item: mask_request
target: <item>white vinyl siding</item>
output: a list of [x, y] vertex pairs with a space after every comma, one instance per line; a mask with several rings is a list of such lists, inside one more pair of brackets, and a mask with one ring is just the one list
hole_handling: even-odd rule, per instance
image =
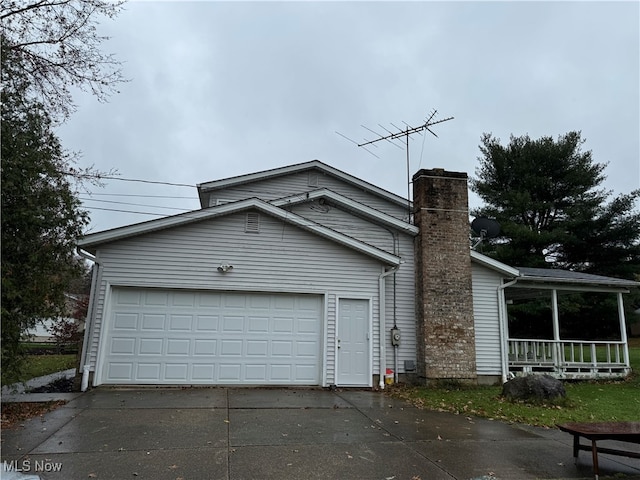
[[[335, 295], [351, 294], [374, 298], [371, 306], [374, 319], [378, 317], [378, 279], [383, 265], [376, 260], [262, 213], [259, 235], [244, 232], [246, 216], [244, 212], [138, 236], [104, 245], [97, 250], [97, 260], [102, 266], [95, 325], [92, 331], [91, 346], [91, 364], [94, 369], [106, 296], [111, 287], [122, 286], [229, 291], [300, 293], [323, 294], [327, 299], [326, 333], [323, 342], [326, 346], [326, 384], [333, 383], [333, 347], [335, 332]], [[223, 274], [216, 269], [222, 263], [232, 265], [234, 270]], [[373, 351], [379, 351], [374, 338]]]
[[502, 375], [501, 359], [498, 300], [497, 290], [502, 280], [502, 276], [490, 269], [476, 264], [472, 262], [472, 275], [473, 297], [474, 320], [476, 340], [476, 358], [478, 375]]
[[[309, 187], [309, 171], [302, 171], [278, 177], [264, 179], [257, 181], [220, 189], [210, 192], [210, 198], [222, 198], [232, 201], [242, 200], [247, 198], [256, 197], [265, 201], [269, 201], [310, 191], [317, 187]], [[355, 187], [343, 180], [319, 171], [318, 176], [318, 188], [327, 188], [346, 197], [399, 219], [408, 219], [408, 208], [391, 202], [379, 196]]]
[[394, 253], [393, 237], [390, 230], [338, 208], [327, 204], [320, 205], [318, 201], [299, 204], [289, 210], [296, 214], [323, 225], [344, 234], [384, 250], [390, 253]]
[[[291, 211], [297, 214], [393, 254], [400, 255], [403, 261], [396, 275], [396, 302], [395, 306], [396, 324], [403, 334], [402, 340], [398, 350], [398, 373], [404, 373], [404, 360], [416, 361], [415, 289], [414, 260], [414, 239], [411, 235], [395, 232], [396, 242], [395, 247], [392, 230], [384, 228], [334, 206], [322, 205], [315, 202], [296, 205]], [[392, 274], [385, 279], [386, 325], [385, 332], [387, 367], [395, 369], [393, 349], [390, 342], [390, 330], [394, 325], [394, 278]], [[377, 342], [379, 335], [375, 326], [374, 335]], [[376, 360], [374, 364], [377, 372], [379, 364], [376, 356]]]

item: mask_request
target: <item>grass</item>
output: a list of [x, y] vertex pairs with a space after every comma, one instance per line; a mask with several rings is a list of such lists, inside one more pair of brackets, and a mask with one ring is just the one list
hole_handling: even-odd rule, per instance
[[62, 370], [67, 370], [76, 366], [76, 355], [28, 355], [26, 365], [24, 378], [28, 380], [52, 373], [60, 372]]
[[539, 426], [552, 427], [556, 424], [571, 421], [640, 421], [640, 339], [636, 338], [629, 341], [630, 362], [634, 372], [624, 380], [565, 382], [567, 398], [560, 401], [541, 405], [521, 402], [511, 402], [500, 397], [502, 386], [468, 386], [451, 383], [428, 387], [411, 387], [395, 386], [388, 390], [392, 396], [402, 398], [421, 408], [447, 412]]
[[27, 357], [23, 377], [25, 381], [37, 377], [77, 367], [76, 366], [76, 354], [53, 355], [31, 355]]

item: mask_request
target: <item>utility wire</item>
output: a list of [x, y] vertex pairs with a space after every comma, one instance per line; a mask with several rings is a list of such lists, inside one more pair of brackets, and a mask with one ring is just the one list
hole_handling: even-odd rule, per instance
[[129, 213], [147, 215], [153, 215], [163, 217], [169, 216], [167, 214], [157, 213], [148, 212], [144, 212], [128, 210], [113, 209], [107, 208], [94, 207], [90, 207], [91, 210], [112, 211], [112, 212]]
[[107, 196], [128, 197], [151, 198], [177, 199], [183, 199], [196, 200], [199, 198], [196, 196], [178, 196], [156, 195], [130, 194], [112, 193], [105, 193], [91, 192], [86, 195], [93, 196]]
[[125, 202], [114, 201], [108, 200], [103, 200], [87, 198], [80, 197], [84, 204], [85, 201], [97, 202], [115, 204], [130, 205], [134, 206], [147, 207], [163, 209], [177, 210], [185, 212], [191, 210], [188, 209], [173, 207], [158, 206], [154, 205]]
[[67, 174], [75, 176], [77, 178], [82, 178], [98, 180], [115, 180], [122, 181], [164, 185], [193, 188], [197, 185], [189, 184], [185, 184], [166, 182], [137, 179], [124, 178], [115, 176], [95, 174], [96, 175], [88, 174], [74, 174], [70, 172], [66, 172]]

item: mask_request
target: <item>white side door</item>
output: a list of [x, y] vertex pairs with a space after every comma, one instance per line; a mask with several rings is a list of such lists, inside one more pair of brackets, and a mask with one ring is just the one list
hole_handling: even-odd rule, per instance
[[369, 300], [363, 299], [340, 298], [338, 302], [337, 337], [337, 367], [336, 384], [342, 386], [370, 386], [371, 382], [370, 312]]

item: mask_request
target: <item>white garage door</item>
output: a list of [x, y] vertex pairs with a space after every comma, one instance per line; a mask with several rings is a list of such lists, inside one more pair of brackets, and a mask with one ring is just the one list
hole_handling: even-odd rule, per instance
[[321, 359], [321, 323], [322, 301], [321, 296], [160, 290], [150, 289], [115, 288], [112, 293], [111, 307], [107, 326], [101, 383], [116, 384], [239, 384], [254, 385], [275, 384], [320, 385]]

